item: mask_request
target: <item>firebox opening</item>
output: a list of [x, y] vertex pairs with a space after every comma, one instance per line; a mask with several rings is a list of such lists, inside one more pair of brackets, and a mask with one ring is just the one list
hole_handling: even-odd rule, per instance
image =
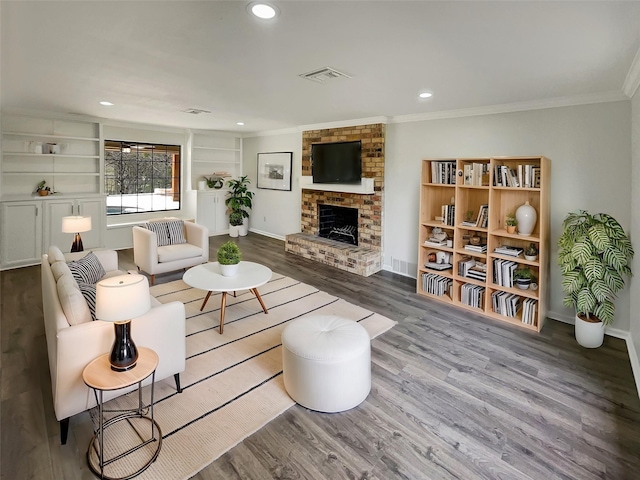
[[358, 245], [358, 208], [341, 207], [323, 204], [318, 204], [319, 220], [319, 236], [354, 245]]

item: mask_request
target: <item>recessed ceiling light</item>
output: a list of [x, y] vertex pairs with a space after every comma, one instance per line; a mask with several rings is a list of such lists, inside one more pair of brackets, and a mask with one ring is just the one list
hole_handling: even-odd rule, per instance
[[428, 98], [432, 97], [432, 93], [428, 92], [424, 92], [419, 94], [419, 97], [425, 99], [423, 98]]
[[110, 102], [106, 101], [100, 101], [99, 103], [104, 106], [113, 106], [114, 104]]
[[264, 19], [271, 19], [275, 17], [277, 13], [276, 8], [268, 4], [264, 3], [252, 3], [249, 7], [252, 14], [259, 18]]
[[246, 124], [243, 122], [237, 122], [237, 125], [239, 126], [243, 126]]

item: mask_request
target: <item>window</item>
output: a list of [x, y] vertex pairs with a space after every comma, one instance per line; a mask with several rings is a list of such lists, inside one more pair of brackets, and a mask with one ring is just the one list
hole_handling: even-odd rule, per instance
[[113, 215], [176, 210], [180, 210], [180, 146], [105, 140], [105, 191], [107, 195], [107, 215]]

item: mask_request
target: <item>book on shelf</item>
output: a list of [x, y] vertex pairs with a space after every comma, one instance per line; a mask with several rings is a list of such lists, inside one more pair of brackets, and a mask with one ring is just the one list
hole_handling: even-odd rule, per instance
[[480, 207], [478, 215], [475, 226], [481, 228], [487, 228], [488, 224], [488, 204], [482, 204], [484, 205], [480, 205]]
[[431, 273], [422, 273], [422, 290], [432, 295], [441, 296], [449, 293], [450, 286], [453, 284], [452, 280], [446, 277], [437, 274]]
[[494, 253], [516, 257], [520, 256], [523, 252], [523, 249], [518, 247], [508, 246], [510, 245], [501, 245], [503, 246], [496, 247], [494, 251]]
[[446, 240], [442, 240], [442, 241], [430, 238], [430, 239], [425, 240], [423, 243], [424, 246], [432, 246], [436, 247], [445, 246], [446, 244]]
[[454, 185], [456, 182], [456, 161], [431, 161], [431, 183], [440, 184], [445, 184]]
[[504, 165], [495, 165], [494, 172], [494, 186], [510, 187], [515, 188], [540, 188], [540, 166], [532, 164], [518, 164], [515, 169]]
[[506, 292], [497, 291], [492, 294], [492, 307], [494, 312], [501, 315], [509, 317], [516, 317], [522, 306], [522, 300], [520, 296]]
[[453, 226], [455, 218], [455, 204], [448, 204], [446, 205], [442, 205], [441, 208], [442, 223], [446, 225]]
[[529, 325], [534, 325], [535, 321], [537, 305], [537, 300], [528, 298], [523, 301], [522, 316], [522, 323]]
[[468, 244], [464, 246], [464, 249], [467, 250], [476, 252], [485, 253], [487, 250], [487, 244], [475, 245]]
[[516, 262], [508, 260], [498, 259], [493, 259], [493, 281], [496, 285], [506, 287], [513, 288], [514, 284], [513, 279], [513, 274], [518, 265]]
[[427, 268], [440, 271], [447, 270], [452, 268], [452, 264], [448, 263], [444, 263], [426, 262], [425, 264], [425, 268]]
[[479, 308], [484, 308], [484, 297], [485, 287], [471, 284], [463, 284], [461, 288], [461, 303], [472, 307]]
[[464, 185], [473, 186], [477, 186], [488, 185], [488, 181], [489, 163], [475, 163], [470, 164], [465, 164], [463, 168]]

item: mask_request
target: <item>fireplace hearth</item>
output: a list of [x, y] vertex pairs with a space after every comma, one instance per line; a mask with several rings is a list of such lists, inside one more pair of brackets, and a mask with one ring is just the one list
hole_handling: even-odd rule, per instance
[[319, 227], [318, 236], [358, 246], [358, 208], [353, 208], [336, 206], [324, 204], [318, 204], [319, 220]]

